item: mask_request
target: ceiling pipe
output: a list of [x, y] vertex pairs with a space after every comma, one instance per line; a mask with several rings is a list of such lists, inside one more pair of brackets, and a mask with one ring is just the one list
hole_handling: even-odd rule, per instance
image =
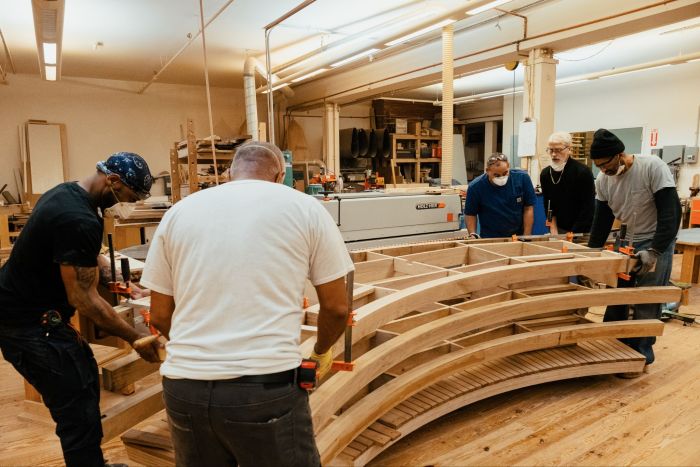
[[268, 132], [269, 136], [268, 141], [275, 145], [274, 109], [273, 90], [271, 60], [269, 42], [269, 38], [273, 28], [288, 18], [315, 2], [315, 0], [305, 0], [304, 2], [267, 25], [265, 27], [265, 50], [267, 74], [267, 86]]
[[222, 12], [236, 0], [227, 0], [225, 4], [193, 35], [190, 36], [188, 40], [154, 75], [149, 82], [137, 91], [137, 94], [143, 94], [160, 76], [188, 47], [193, 42], [197, 39], [204, 29], [208, 27], [213, 21], [217, 19]]
[[[556, 86], [563, 86], [579, 82], [590, 81], [596, 80], [602, 78], [650, 69], [666, 65], [680, 65], [686, 62], [700, 59], [700, 52], [698, 52], [670, 58], [653, 61], [644, 63], [576, 76], [560, 80], [556, 82]], [[523, 87], [519, 86], [515, 88], [510, 88], [487, 92], [458, 98], [453, 101], [453, 104], [458, 105], [480, 100], [514, 94], [518, 94], [523, 92]], [[442, 105], [441, 100], [434, 103], [437, 106]]]
[[354, 41], [358, 39], [365, 38], [369, 34], [390, 26], [397, 21], [401, 21], [408, 20], [417, 14], [413, 12], [402, 15], [397, 18], [393, 18], [371, 28], [367, 29], [348, 35], [345, 37], [315, 49], [307, 53], [293, 59], [274, 68], [272, 72], [279, 72], [320, 54], [344, 44]]
[[[450, 10], [445, 14], [420, 22], [409, 29], [401, 32], [395, 33], [381, 40], [378, 40], [363, 47], [362, 50], [378, 49], [376, 53], [367, 54], [373, 56], [383, 51], [403, 44], [404, 42], [388, 46], [386, 44], [410, 34], [411, 31], [417, 31], [434, 25], [443, 21], [452, 20], [456, 22], [467, 18], [465, 10], [477, 8], [486, 5], [493, 0], [472, 0], [472, 1]], [[329, 65], [357, 55], [357, 50], [345, 56], [326, 61], [312, 68], [316, 69], [325, 67]], [[279, 81], [279, 84], [288, 83], [295, 79], [309, 73], [308, 68], [289, 75]], [[346, 41], [366, 35], [368, 31], [364, 31], [348, 37]], [[305, 54], [300, 60], [304, 59], [309, 54]], [[397, 20], [388, 21], [389, 24]], [[377, 28], [372, 28], [373, 32]], [[405, 42], [410, 42], [411, 39]]]
[[[246, 116], [246, 123], [247, 133], [255, 140], [259, 139], [256, 90], [256, 84], [255, 80], [256, 72], [266, 79], [268, 75], [266, 68], [254, 57], [248, 57], [244, 63], [243, 75], [244, 83], [244, 93]], [[280, 88], [282, 93], [291, 98], [295, 93], [287, 86]], [[272, 78], [273, 85], [279, 77], [273, 73]]]
[[245, 62], [243, 75], [244, 85], [244, 95], [246, 118], [247, 134], [251, 136], [253, 140], [259, 140], [257, 106], [255, 86], [255, 73], [257, 60], [252, 57], [248, 57]]
[[[460, 60], [502, 48], [515, 45], [517, 50], [520, 50], [520, 43], [526, 40], [538, 39], [566, 31], [591, 25], [612, 19], [622, 17], [675, 2], [677, 0], [663, 0], [645, 6], [632, 9], [612, 15], [607, 16], [557, 29], [517, 40], [504, 43], [455, 57], [455, 60]], [[306, 102], [300, 103], [290, 107], [291, 110], [297, 110], [313, 108], [332, 98], [348, 92], [371, 88], [385, 81], [398, 78], [418, 72], [438, 67], [442, 63], [435, 63], [399, 73], [379, 80], [373, 81], [337, 92], [326, 96], [322, 99], [314, 99]], [[357, 102], [371, 99], [373, 97], [365, 97]]]

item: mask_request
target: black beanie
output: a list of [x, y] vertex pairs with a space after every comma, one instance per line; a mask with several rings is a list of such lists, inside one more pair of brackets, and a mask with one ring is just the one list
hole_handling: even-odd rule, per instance
[[606, 129], [600, 129], [595, 132], [593, 141], [590, 147], [590, 154], [592, 159], [608, 158], [616, 155], [622, 153], [625, 149], [624, 143], [615, 135]]

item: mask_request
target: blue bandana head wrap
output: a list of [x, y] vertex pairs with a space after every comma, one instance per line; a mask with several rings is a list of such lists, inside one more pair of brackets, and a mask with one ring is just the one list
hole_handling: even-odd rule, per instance
[[119, 176], [122, 182], [136, 193], [141, 199], [145, 199], [149, 197], [152, 184], [152, 176], [145, 160], [140, 156], [134, 153], [126, 152], [119, 152], [112, 155], [105, 161], [101, 161], [97, 163], [97, 169], [107, 175], [115, 174]]

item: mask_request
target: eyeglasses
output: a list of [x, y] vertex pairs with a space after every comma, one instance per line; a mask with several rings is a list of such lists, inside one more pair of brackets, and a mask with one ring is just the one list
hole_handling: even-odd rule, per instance
[[597, 168], [602, 170], [605, 167], [616, 157], [620, 155], [618, 154], [611, 156], [606, 162], [600, 163], [600, 164], [594, 161], [594, 164]]
[[502, 154], [493, 154], [487, 159], [486, 166], [488, 167], [495, 164], [499, 162], [504, 162], [509, 163], [508, 158], [506, 155]]
[[562, 148], [553, 148], [549, 147], [545, 148], [545, 152], [550, 155], [555, 154], [561, 153], [570, 148], [568, 147], [570, 146], [566, 146]]

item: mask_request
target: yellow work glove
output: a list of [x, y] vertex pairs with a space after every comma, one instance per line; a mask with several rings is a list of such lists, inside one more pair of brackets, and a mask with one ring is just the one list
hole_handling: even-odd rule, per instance
[[309, 358], [316, 361], [318, 363], [317, 374], [319, 380], [323, 378], [330, 370], [332, 365], [333, 360], [333, 356], [332, 347], [328, 351], [322, 354], [319, 354], [313, 351]]

